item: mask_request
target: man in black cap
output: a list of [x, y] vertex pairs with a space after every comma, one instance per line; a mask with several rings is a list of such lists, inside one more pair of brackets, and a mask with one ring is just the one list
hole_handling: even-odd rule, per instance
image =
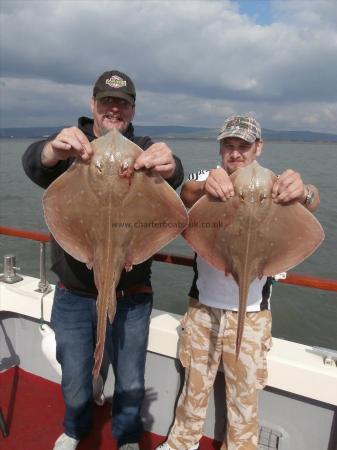
[[[97, 292], [92, 271], [69, 255], [53, 239], [52, 244], [52, 269], [60, 280], [56, 288], [52, 312], [52, 324], [55, 331], [57, 358], [62, 368], [62, 390], [66, 408], [64, 420], [64, 432], [55, 443], [54, 450], [74, 450], [83, 436], [88, 433], [92, 422], [93, 409], [92, 374], [97, 320], [96, 309]], [[135, 111], [136, 90], [132, 81], [125, 73], [113, 70], [103, 73], [95, 83], [91, 103], [92, 118], [79, 117], [78, 127], [65, 128], [49, 139], [30, 144], [23, 157], [23, 164], [26, 174], [39, 186], [46, 188], [71, 165], [75, 157], [88, 162], [93, 154], [89, 142], [103, 135], [107, 130], [116, 129], [144, 150], [135, 163], [135, 169], [147, 168], [157, 171], [173, 188], [177, 188], [183, 181], [183, 170], [181, 162], [171, 151], [165, 143], [155, 143], [148, 137], [135, 137], [132, 122]], [[144, 378], [146, 351], [152, 302], [151, 276], [151, 261], [148, 260], [134, 267], [130, 273], [123, 271], [116, 292], [118, 300], [116, 313], [113, 323], [107, 325], [106, 349], [114, 370], [115, 382], [112, 415], [112, 435], [117, 441], [118, 448], [125, 450], [139, 450], [138, 442], [142, 429], [140, 410], [144, 394]]]

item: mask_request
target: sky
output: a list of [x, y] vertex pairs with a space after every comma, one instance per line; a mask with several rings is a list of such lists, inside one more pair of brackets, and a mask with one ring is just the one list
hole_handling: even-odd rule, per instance
[[279, 130], [304, 130], [337, 133], [337, 0], [206, 0], [202, 1], [176, 0], [123, 0], [58, 0], [14, 1], [0, 0], [0, 127], [60, 126], [75, 125], [79, 116], [91, 115], [89, 106], [93, 84], [103, 71], [115, 69], [125, 72], [134, 80], [137, 91], [136, 114], [134, 122], [139, 125], [174, 125], [219, 128], [226, 116], [241, 113], [254, 114], [264, 128]]

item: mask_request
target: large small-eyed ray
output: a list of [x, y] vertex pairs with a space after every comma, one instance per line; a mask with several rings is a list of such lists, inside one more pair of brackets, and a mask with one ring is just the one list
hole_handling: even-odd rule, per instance
[[187, 226], [188, 220], [186, 209], [175, 191], [155, 172], [141, 170], [133, 171], [134, 162], [143, 151], [135, 144], [124, 137], [116, 130], [112, 131], [90, 143], [95, 153], [89, 164], [76, 160], [70, 168], [50, 185], [43, 196], [43, 204], [46, 223], [54, 238], [65, 251], [94, 270], [94, 279], [98, 291], [97, 306], [98, 319], [97, 336], [93, 374], [97, 378], [103, 355], [107, 317], [113, 322], [116, 306], [116, 290], [123, 268], [130, 270], [132, 266], [146, 260], [178, 235]]
[[236, 356], [238, 357], [242, 339], [249, 287], [251, 282], [257, 277], [270, 276], [286, 271], [300, 263], [316, 250], [324, 238], [324, 232], [319, 222], [305, 207], [298, 203], [283, 205], [275, 203], [271, 197], [271, 190], [276, 178], [275, 174], [269, 170], [262, 167], [255, 161], [251, 164], [234, 172], [230, 177], [235, 191], [235, 196], [229, 200], [223, 201], [218, 200], [213, 197], [205, 195], [196, 202], [189, 212], [189, 226], [182, 234], [192, 248], [211, 265], [226, 274], [232, 274], [239, 287], [239, 300], [238, 323], [236, 343]]

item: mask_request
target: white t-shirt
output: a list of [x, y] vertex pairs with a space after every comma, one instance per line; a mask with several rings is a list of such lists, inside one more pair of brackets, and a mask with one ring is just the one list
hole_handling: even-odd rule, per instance
[[[190, 295], [195, 296], [198, 290], [198, 298], [199, 302], [211, 307], [228, 310], [238, 311], [239, 302], [239, 289], [237, 284], [231, 275], [226, 276], [223, 272], [216, 269], [208, 264], [201, 256], [197, 255], [196, 260], [195, 275]], [[247, 312], [254, 312], [270, 308], [271, 284], [271, 279], [265, 276], [260, 279], [256, 279], [251, 283], [248, 294], [247, 303]], [[210, 171], [200, 170], [189, 175], [189, 180], [198, 181], [203, 181], [207, 179]]]

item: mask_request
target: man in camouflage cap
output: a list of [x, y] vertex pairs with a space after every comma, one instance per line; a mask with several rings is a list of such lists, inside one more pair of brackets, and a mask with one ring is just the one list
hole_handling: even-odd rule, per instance
[[[228, 276], [210, 266], [199, 255], [195, 255], [194, 277], [190, 293], [189, 309], [181, 321], [182, 332], [179, 342], [179, 358], [185, 369], [184, 385], [176, 409], [175, 420], [166, 442], [156, 450], [197, 450], [202, 433], [210, 394], [221, 360], [224, 372], [226, 395], [227, 425], [226, 435], [220, 450], [256, 450], [258, 443], [258, 390], [265, 386], [267, 379], [266, 357], [271, 343], [271, 314], [270, 310], [271, 278], [264, 277], [253, 280], [249, 289], [245, 328], [240, 354], [237, 362], [235, 357], [237, 321], [239, 300], [238, 288], [232, 276]], [[249, 115], [237, 115], [226, 119], [217, 138], [220, 143], [221, 165], [209, 171], [200, 170], [189, 176], [189, 180], [182, 186], [181, 197], [187, 207], [191, 207], [202, 195], [207, 194], [225, 200], [234, 196], [234, 188], [229, 176], [240, 167], [247, 166], [261, 155], [263, 144], [260, 125], [255, 118]], [[303, 184], [300, 174], [292, 170], [287, 170], [278, 177], [271, 192], [274, 201], [283, 204], [296, 201], [301, 202], [312, 212], [317, 208], [319, 201], [317, 189], [313, 186]]]
[[240, 138], [249, 143], [252, 143], [258, 140], [261, 140], [261, 129], [260, 125], [254, 117], [250, 116], [233, 116], [226, 119], [219, 133], [217, 140], [220, 141], [226, 138], [231, 137], [235, 137]]

